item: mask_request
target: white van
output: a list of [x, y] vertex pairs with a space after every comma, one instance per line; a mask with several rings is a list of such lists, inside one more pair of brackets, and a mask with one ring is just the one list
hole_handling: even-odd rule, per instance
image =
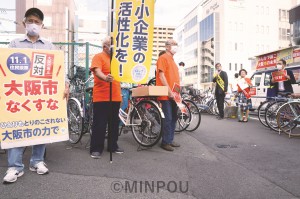
[[[251, 77], [252, 84], [253, 86], [252, 90], [254, 94], [251, 98], [252, 100], [252, 105], [253, 109], [257, 109], [261, 102], [265, 101], [267, 96], [267, 89], [270, 88], [271, 73], [274, 71], [279, 70], [275, 68], [271, 69], [261, 70], [254, 72], [254, 73]], [[296, 65], [294, 66], [287, 66], [286, 69], [288, 69], [292, 71], [294, 75], [296, 80], [296, 84], [292, 84], [294, 93], [300, 93], [300, 65]]]

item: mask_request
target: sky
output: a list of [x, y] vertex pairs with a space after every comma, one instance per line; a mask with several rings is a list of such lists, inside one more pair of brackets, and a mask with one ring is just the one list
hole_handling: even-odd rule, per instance
[[[177, 26], [180, 25], [181, 20], [194, 8], [202, 1], [200, 0], [156, 0], [155, 7], [155, 25]], [[94, 11], [98, 11], [107, 12], [108, 8], [108, 0], [84, 0], [86, 1], [88, 10]]]
[[202, 1], [200, 0], [157, 0], [155, 4], [155, 25], [165, 25], [176, 26], [180, 25], [181, 20], [194, 8]]

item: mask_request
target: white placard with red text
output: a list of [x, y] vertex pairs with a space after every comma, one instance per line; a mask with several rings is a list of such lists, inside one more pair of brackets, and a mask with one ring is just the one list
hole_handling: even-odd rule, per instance
[[0, 60], [0, 108], [1, 112], [0, 119], [0, 128], [1, 148], [4, 149], [25, 146], [49, 143], [54, 142], [69, 140], [66, 104], [66, 100], [63, 100], [63, 94], [65, 87], [65, 78], [64, 55], [62, 51], [29, 49], [5, 48], [0, 48], [1, 55]]

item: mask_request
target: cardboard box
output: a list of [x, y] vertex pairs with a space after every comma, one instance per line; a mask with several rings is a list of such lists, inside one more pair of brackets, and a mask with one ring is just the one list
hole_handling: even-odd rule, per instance
[[152, 96], [168, 96], [168, 90], [167, 86], [145, 86], [141, 87], [132, 89], [132, 96], [135, 97]]

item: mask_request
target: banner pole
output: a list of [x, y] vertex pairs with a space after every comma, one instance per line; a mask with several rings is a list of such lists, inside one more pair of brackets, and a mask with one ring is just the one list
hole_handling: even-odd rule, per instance
[[[110, 109], [109, 118], [108, 135], [108, 141], [110, 152], [110, 163], [112, 163], [112, 110], [113, 112], [112, 105], [112, 82], [110, 82]], [[112, 37], [113, 31], [113, 23], [114, 5], [114, 0], [111, 0], [111, 15], [110, 34], [111, 40], [110, 57], [110, 74], [111, 72], [111, 67], [113, 51], [113, 35]]]

